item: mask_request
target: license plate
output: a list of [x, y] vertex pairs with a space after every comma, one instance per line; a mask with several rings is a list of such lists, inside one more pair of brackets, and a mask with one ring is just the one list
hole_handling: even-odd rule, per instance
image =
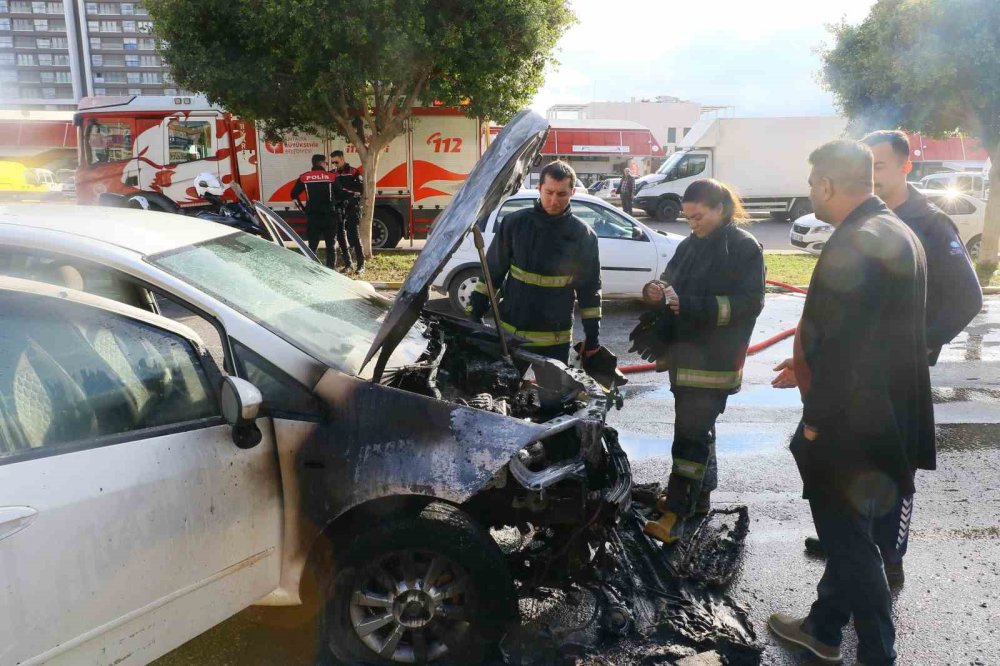
[[799, 241], [800, 243], [803, 239], [803, 236], [800, 234], [792, 233], [790, 238], [794, 241]]

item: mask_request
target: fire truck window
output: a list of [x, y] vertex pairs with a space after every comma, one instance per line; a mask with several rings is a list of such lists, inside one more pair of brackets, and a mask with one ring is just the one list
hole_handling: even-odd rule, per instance
[[132, 159], [133, 136], [130, 122], [120, 122], [108, 121], [106, 122], [93, 122], [88, 126], [86, 134], [86, 141], [89, 163], [93, 164], [114, 162]]
[[205, 159], [209, 156], [212, 138], [212, 124], [207, 121], [196, 121], [174, 120], [168, 124], [168, 139], [170, 163], [177, 164]]

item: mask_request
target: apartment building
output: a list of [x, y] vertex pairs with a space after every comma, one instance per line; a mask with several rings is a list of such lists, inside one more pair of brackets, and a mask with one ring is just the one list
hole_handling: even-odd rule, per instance
[[0, 106], [11, 108], [43, 108], [52, 110], [74, 108], [81, 97], [112, 95], [174, 95], [178, 91], [156, 49], [157, 45], [147, 11], [137, 2], [85, 2], [81, 0], [0, 0]]

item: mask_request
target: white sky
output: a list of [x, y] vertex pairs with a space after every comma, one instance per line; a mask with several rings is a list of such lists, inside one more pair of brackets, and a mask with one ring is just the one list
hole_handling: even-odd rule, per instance
[[670, 95], [707, 104], [735, 105], [735, 115], [802, 115], [834, 113], [833, 98], [816, 83], [821, 60], [815, 50], [832, 39], [825, 27], [844, 18], [855, 24], [865, 18], [874, 0], [570, 0], [579, 22], [567, 31], [556, 49], [557, 69], [547, 72], [545, 83], [530, 106], [542, 114], [551, 104], [615, 101]]

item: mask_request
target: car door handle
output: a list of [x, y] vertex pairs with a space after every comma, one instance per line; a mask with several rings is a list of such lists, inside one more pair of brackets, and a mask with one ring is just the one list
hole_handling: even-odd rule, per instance
[[34, 521], [38, 514], [37, 510], [28, 506], [8, 506], [4, 507], [0, 507], [0, 540], [7, 538], [27, 527], [30, 523]]

